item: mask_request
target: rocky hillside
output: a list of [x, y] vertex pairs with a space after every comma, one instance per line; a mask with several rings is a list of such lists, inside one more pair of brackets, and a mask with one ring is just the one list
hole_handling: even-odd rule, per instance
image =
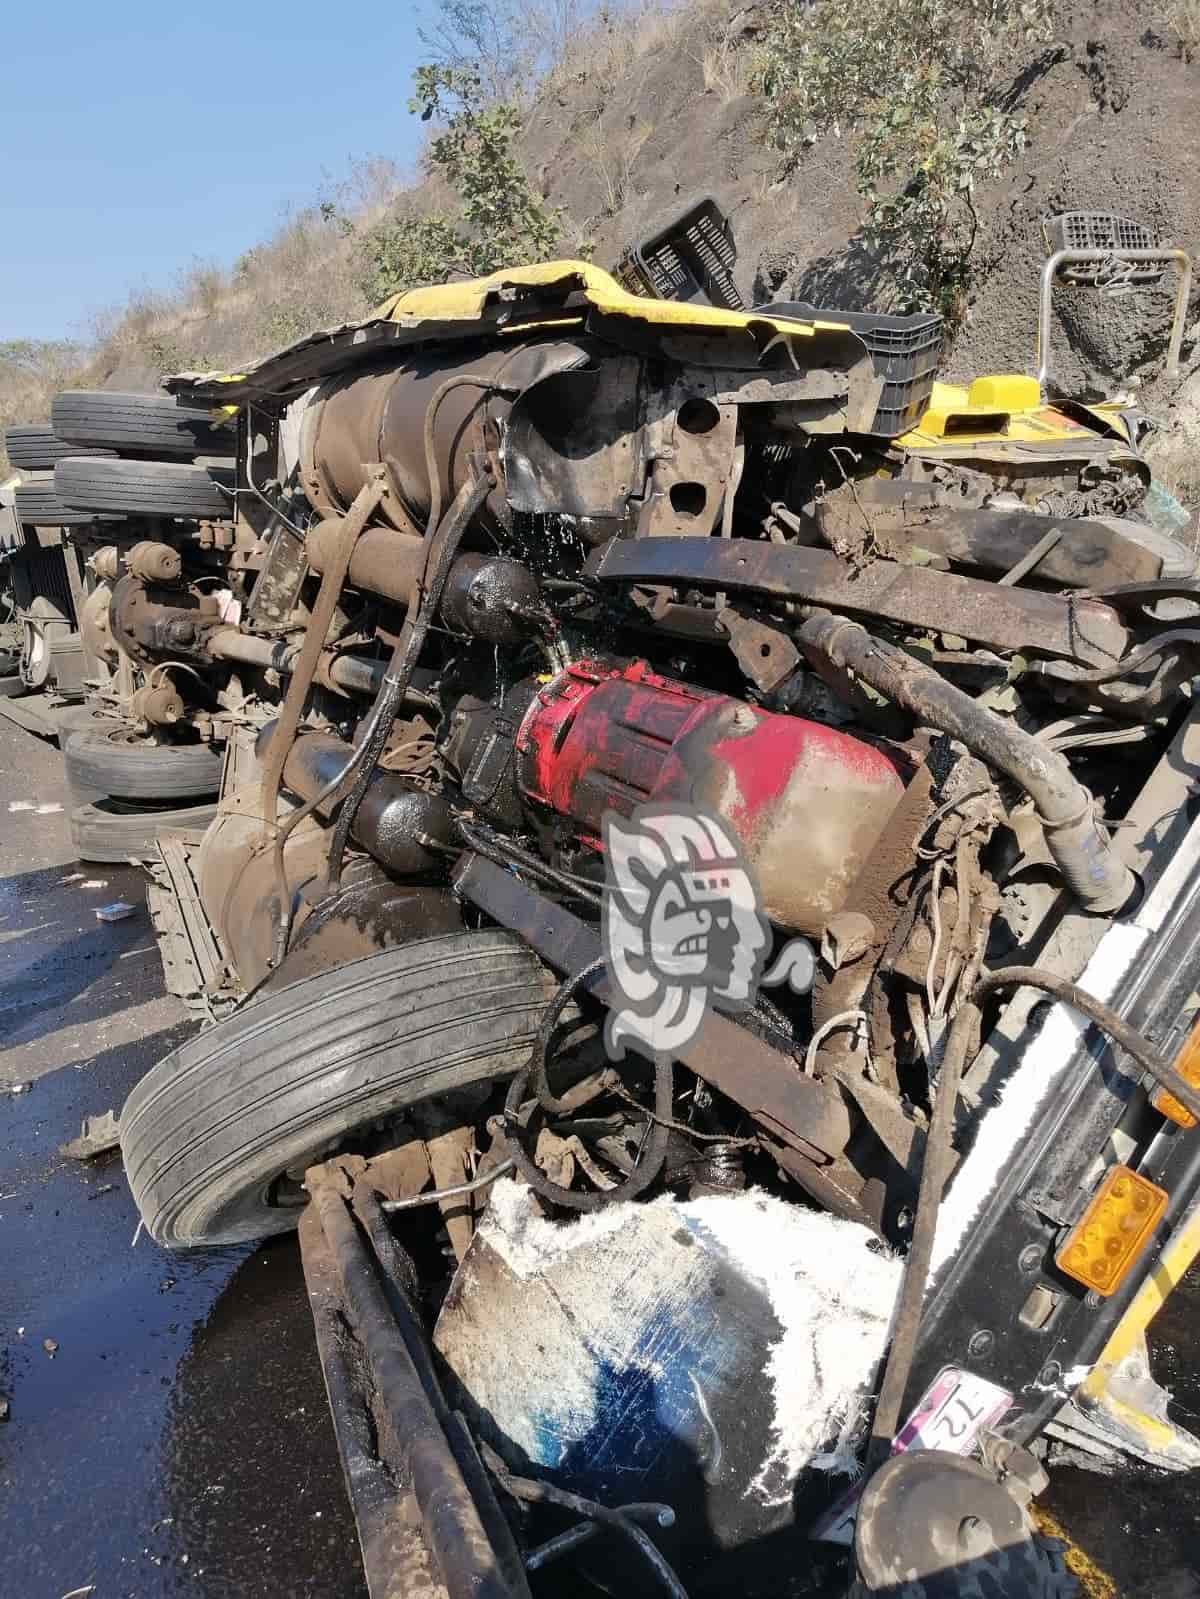
[[[827, 135], [787, 171], [766, 138], [766, 106], [753, 90], [766, 6], [722, 0], [684, 1], [605, 13], [546, 77], [528, 115], [521, 153], [544, 195], [569, 214], [565, 252], [586, 239], [604, 266], [688, 199], [712, 192], [733, 219], [739, 246], [741, 288], [756, 299], [785, 296], [853, 308], [888, 308], [893, 285], [863, 244], [848, 138]], [[1143, 220], [1162, 239], [1200, 252], [1200, 67], [1181, 38], [1181, 0], [1064, 0], [1055, 10], [1054, 39], [1013, 60], [1009, 99], [1028, 116], [1029, 146], [979, 197], [981, 225], [965, 319], [946, 361], [951, 374], [1032, 368], [1043, 219], [1065, 209], [1113, 210]], [[180, 295], [139, 303], [110, 319], [95, 347], [79, 352], [84, 381], [112, 386], [152, 386], [164, 368], [235, 363], [318, 325], [361, 315], [367, 306], [355, 269], [355, 233], [396, 200], [395, 175], [371, 168], [350, 203], [316, 205], [233, 268], [196, 273]], [[1143, 379], [1143, 397], [1176, 424], [1161, 444], [1164, 474], [1193, 501], [1200, 496], [1200, 339], [1185, 344], [1185, 379], [1168, 387], [1158, 375], [1169, 321], [1170, 293], [1159, 288], [1112, 299], [1081, 291], [1060, 296], [1063, 319], [1056, 369], [1075, 385], [1107, 390], [1129, 379]], [[38, 395], [26, 372], [20, 397], [9, 394], [0, 346], [0, 415], [37, 408]], [[52, 380], [62, 381], [61, 351]]]

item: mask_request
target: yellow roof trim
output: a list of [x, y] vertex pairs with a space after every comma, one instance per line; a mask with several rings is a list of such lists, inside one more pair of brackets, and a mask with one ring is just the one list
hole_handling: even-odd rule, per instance
[[371, 318], [406, 323], [480, 320], [489, 300], [507, 288], [572, 288], [581, 292], [586, 302], [599, 311], [656, 325], [691, 329], [745, 329], [751, 324], [768, 324], [781, 333], [809, 337], [819, 330], [848, 331], [845, 324], [834, 322], [801, 322], [710, 306], [647, 298], [628, 293], [609, 273], [591, 263], [572, 259], [502, 269], [486, 277], [407, 290], [385, 301]]

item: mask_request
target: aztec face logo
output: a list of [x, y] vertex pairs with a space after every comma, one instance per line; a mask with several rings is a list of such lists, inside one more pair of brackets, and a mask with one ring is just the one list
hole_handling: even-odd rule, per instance
[[694, 808], [643, 806], [627, 822], [608, 812], [602, 825], [607, 868], [602, 930], [604, 952], [615, 994], [606, 1022], [605, 1041], [610, 1058], [621, 1059], [628, 1045], [653, 1058], [678, 1054], [697, 1035], [709, 1004], [716, 1002], [723, 1011], [752, 1008], [760, 985], [789, 981], [798, 992], [806, 991], [813, 978], [813, 951], [805, 940], [792, 940], [766, 977], [762, 972], [773, 938], [746, 860], [722, 819]]

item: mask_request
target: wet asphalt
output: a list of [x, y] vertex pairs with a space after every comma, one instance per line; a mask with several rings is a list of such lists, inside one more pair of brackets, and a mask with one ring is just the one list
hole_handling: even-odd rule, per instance
[[[141, 1235], [117, 1154], [78, 1164], [59, 1154], [86, 1115], [119, 1108], [138, 1077], [193, 1029], [181, 1004], [164, 994], [140, 868], [77, 865], [70, 845], [60, 756], [53, 746], [0, 720], [0, 1399], [9, 1407], [0, 1427], [0, 1599], [251, 1599], [280, 1595], [366, 1599], [354, 1529], [342, 1486], [295, 1242], [169, 1255]], [[1194, 1479], [1134, 1470], [1116, 1479], [1060, 1468], [1044, 1501], [1093, 1565], [1084, 1590], [1098, 1599], [1195, 1599], [1200, 1593], [1200, 1502]], [[1155, 1372], [1173, 1390], [1178, 1419], [1200, 1432], [1200, 1274], [1193, 1272], [1154, 1326]], [[124, 921], [102, 923], [94, 910], [121, 899], [135, 908]]]
[[[98, 1599], [248, 1599], [280, 1594], [360, 1599], [366, 1593], [325, 1399], [295, 1242], [290, 1237], [262, 1246], [168, 1255], [143, 1235], [133, 1244], [138, 1219], [116, 1154], [85, 1165], [63, 1159], [58, 1146], [79, 1133], [83, 1116], [119, 1107], [139, 1076], [192, 1030], [182, 1006], [165, 994], [145, 901], [145, 875], [134, 867], [80, 866], [72, 860], [59, 755], [54, 747], [0, 720], [0, 1396], [9, 1406], [0, 1428], [0, 1596], [4, 1599], [57, 1599], [82, 1588]], [[136, 908], [126, 921], [101, 923], [94, 909], [121, 899]]]

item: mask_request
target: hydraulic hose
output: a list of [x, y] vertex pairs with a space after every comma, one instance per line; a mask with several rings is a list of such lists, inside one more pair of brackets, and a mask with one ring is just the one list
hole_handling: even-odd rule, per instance
[[338, 889], [346, 842], [361, 802], [388, 739], [442, 595], [448, 573], [467, 527], [494, 484], [490, 475], [484, 473], [464, 484], [444, 518], [429, 538], [425, 565], [414, 602], [410, 604], [366, 731], [358, 747], [363, 752], [351, 788], [339, 811], [328, 856], [328, 886], [331, 893]]
[[820, 611], [801, 624], [797, 637], [806, 654], [848, 671], [927, 724], [962, 742], [975, 756], [1014, 779], [1034, 801], [1050, 851], [1066, 882], [1088, 913], [1110, 915], [1120, 911], [1132, 898], [1137, 878], [1112, 847], [1096, 818], [1094, 800], [1089, 790], [1074, 777], [1065, 758], [1011, 722], [986, 709], [931, 668], [871, 634], [858, 623]]
[[555, 1103], [545, 1083], [545, 1045], [569, 1000], [599, 969], [603, 962], [594, 962], [564, 980], [544, 1016], [529, 1062], [511, 1081], [505, 1102], [504, 1117], [510, 1152], [523, 1179], [540, 1195], [560, 1207], [586, 1212], [595, 1211], [613, 1203], [629, 1200], [643, 1192], [657, 1177], [666, 1159], [673, 1106], [674, 1076], [670, 1057], [658, 1057], [654, 1066], [655, 1098], [654, 1114], [643, 1152], [630, 1174], [612, 1188], [594, 1192], [572, 1190], [548, 1179], [527, 1153], [521, 1141], [523, 1131], [518, 1113], [536, 1074], [535, 1094], [540, 1101], [543, 1090], [551, 1104]]
[[1110, 1007], [1078, 987], [1075, 983], [1043, 969], [1024, 966], [1010, 966], [982, 975], [975, 985], [974, 993], [977, 999], [999, 988], [1026, 986], [1036, 988], [1079, 1011], [1103, 1031], [1144, 1071], [1184, 1106], [1200, 1123], [1200, 1094], [1158, 1052], [1141, 1033], [1125, 1021]]

